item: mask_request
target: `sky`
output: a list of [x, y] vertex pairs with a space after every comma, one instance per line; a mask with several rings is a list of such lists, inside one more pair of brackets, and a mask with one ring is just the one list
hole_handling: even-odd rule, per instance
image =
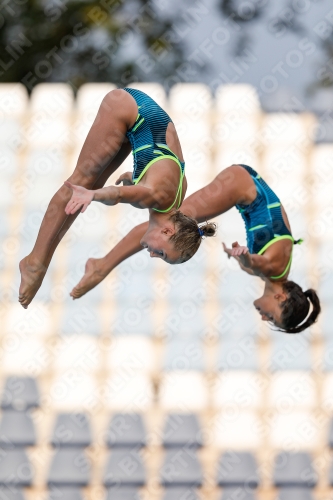
[[[318, 78], [319, 71], [327, 62], [327, 57], [322, 48], [323, 41], [333, 27], [333, 0], [295, 0], [287, 1], [259, 0], [265, 7], [264, 16], [244, 27], [231, 21], [226, 21], [218, 7], [218, 0], [197, 0], [196, 2], [184, 0], [167, 0], [168, 9], [176, 8], [180, 24], [179, 33], [186, 45], [187, 59], [197, 62], [197, 74], [192, 78], [206, 83], [214, 89], [218, 80], [242, 83], [249, 83], [255, 86], [262, 97], [267, 100], [277, 91], [292, 94], [306, 104], [312, 101], [311, 89]], [[288, 18], [291, 11], [289, 5], [297, 12], [299, 23], [306, 29], [297, 33], [284, 32], [277, 36], [274, 32], [274, 25], [278, 14]], [[241, 33], [247, 34], [250, 42], [246, 44], [246, 56], [243, 61], [234, 57], [234, 51]], [[250, 9], [254, 2], [239, 0], [239, 9]], [[190, 12], [196, 6], [196, 14]]]

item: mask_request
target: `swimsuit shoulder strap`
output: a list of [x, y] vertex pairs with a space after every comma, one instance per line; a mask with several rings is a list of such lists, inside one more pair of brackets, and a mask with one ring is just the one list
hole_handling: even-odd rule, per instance
[[258, 255], [262, 255], [271, 245], [278, 241], [285, 240], [283, 239], [288, 239], [294, 242], [294, 238], [290, 235], [280, 235], [282, 236], [277, 236], [275, 237], [262, 247], [258, 253]]
[[[282, 236], [277, 236], [266, 244], [258, 253], [258, 255], [262, 255], [271, 245], [278, 241], [284, 240], [288, 239], [294, 243], [294, 238], [290, 235], [280, 235]], [[293, 248], [289, 259], [289, 260], [285, 269], [279, 276], [272, 276], [269, 278], [274, 279], [279, 279], [283, 277], [288, 271], [290, 268], [292, 262]]]
[[145, 174], [150, 167], [152, 165], [158, 161], [164, 159], [170, 159], [176, 162], [180, 169], [180, 178], [178, 187], [175, 199], [171, 206], [168, 209], [162, 210], [154, 208], [152, 209], [160, 213], [166, 213], [170, 211], [178, 201], [177, 209], [181, 205], [182, 191], [182, 187], [184, 175], [184, 171], [181, 164], [180, 160], [176, 156], [164, 154], [160, 154], [160, 155], [149, 162], [145, 167], [138, 178], [134, 182], [135, 185], [138, 184]]

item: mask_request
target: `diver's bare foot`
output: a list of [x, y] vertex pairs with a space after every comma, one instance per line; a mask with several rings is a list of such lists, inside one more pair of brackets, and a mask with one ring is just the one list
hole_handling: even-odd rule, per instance
[[74, 287], [70, 294], [73, 299], [77, 299], [81, 297], [101, 282], [106, 276], [105, 272], [102, 273], [100, 263], [101, 259], [89, 258], [86, 264], [85, 269], [85, 274], [76, 287]]
[[19, 290], [19, 301], [22, 306], [26, 309], [36, 294], [41, 285], [46, 272], [46, 268], [44, 266], [33, 264], [29, 258], [31, 256], [27, 256], [19, 262], [19, 267], [21, 275], [21, 282]]

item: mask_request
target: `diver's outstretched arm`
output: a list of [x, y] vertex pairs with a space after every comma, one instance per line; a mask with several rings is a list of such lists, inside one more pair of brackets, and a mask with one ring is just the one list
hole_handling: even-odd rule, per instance
[[249, 250], [246, 246], [242, 246], [237, 242], [232, 243], [232, 248], [227, 248], [223, 242], [222, 244], [224, 252], [228, 255], [228, 258], [235, 258], [239, 264], [241, 269], [249, 274], [262, 278], [270, 277], [273, 273], [273, 269], [271, 260], [264, 255], [250, 254]]
[[124, 186], [110, 186], [94, 190], [87, 189], [81, 186], [77, 186], [67, 181], [63, 184], [72, 189], [72, 196], [65, 208], [66, 215], [73, 215], [79, 211], [84, 212], [93, 200], [109, 206], [113, 206], [119, 203], [125, 203], [133, 205], [134, 207], [144, 209], [149, 208], [153, 208], [157, 205], [153, 190], [145, 186], [140, 185]]

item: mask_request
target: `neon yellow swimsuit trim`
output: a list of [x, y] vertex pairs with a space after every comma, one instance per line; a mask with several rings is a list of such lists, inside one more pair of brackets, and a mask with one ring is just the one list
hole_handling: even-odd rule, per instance
[[145, 149], [153, 147], [153, 145], [149, 144], [148, 145], [144, 145], [140, 147], [139, 147], [133, 151], [132, 152], [133, 156], [136, 153]]
[[156, 143], [157, 146], [161, 148], [163, 148], [171, 152], [173, 151], [165, 144], [161, 143]]
[[[153, 210], [162, 213], [166, 213], [170, 211], [174, 206], [176, 203], [178, 198], [178, 205], [177, 207], [178, 209], [181, 203], [182, 189], [182, 185], [184, 176], [184, 172], [182, 171], [182, 167], [179, 160], [175, 157], [171, 155], [164, 155], [164, 154], [155, 158], [148, 163], [143, 170], [138, 178], [139, 179], [134, 180], [135, 185], [139, 183], [139, 182], [145, 174], [151, 165], [163, 159], [170, 159], [176, 162], [178, 165], [180, 169], [180, 179], [178, 188], [175, 199], [171, 206], [168, 209], [162, 210], [157, 209], [153, 208]], [[170, 148], [165, 148], [168, 149]]]
[[253, 231], [261, 228], [266, 227], [266, 224], [262, 224], [258, 225], [249, 229], [249, 231]]
[[[266, 244], [258, 253], [258, 255], [262, 255], [273, 243], [283, 240], [288, 239], [294, 242], [294, 238], [292, 236], [288, 235], [281, 235], [283, 236], [278, 236], [273, 239]], [[292, 259], [292, 255], [293, 251], [292, 251], [287, 265], [283, 273], [278, 276], [272, 276], [269, 278], [273, 279], [277, 279], [281, 278], [286, 274], [289, 269], [291, 265]]]
[[[138, 128], [145, 120], [143, 117], [139, 122], [135, 124], [136, 125], [132, 128], [132, 132], [135, 132]], [[140, 113], [137, 118], [137, 120], [140, 116]]]

